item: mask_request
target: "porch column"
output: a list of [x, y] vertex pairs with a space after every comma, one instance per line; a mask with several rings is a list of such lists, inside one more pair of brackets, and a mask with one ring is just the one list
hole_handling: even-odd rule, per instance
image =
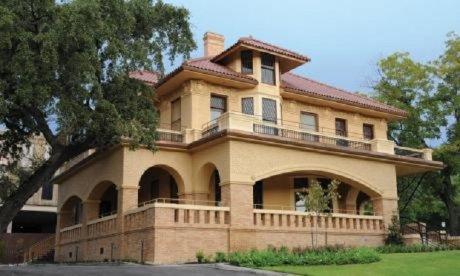
[[119, 235], [119, 241], [118, 248], [115, 248], [114, 258], [120, 260], [125, 258], [125, 248], [126, 248], [124, 236], [124, 213], [129, 210], [137, 208], [138, 204], [138, 192], [139, 186], [122, 186], [117, 188], [118, 192], [117, 213], [117, 228]]
[[346, 213], [351, 214], [356, 214], [356, 210], [357, 208], [356, 203], [359, 192], [359, 190], [353, 187], [350, 187], [347, 193], [346, 200]]
[[237, 182], [229, 181], [227, 182], [221, 182], [222, 205], [230, 207], [229, 251], [247, 250], [255, 247], [255, 240], [253, 237], [254, 233], [253, 216], [253, 182]]
[[398, 199], [396, 198], [392, 198], [379, 197], [375, 198], [372, 198], [373, 208], [375, 214], [383, 217], [383, 220], [386, 230], [391, 223], [392, 216], [395, 215], [399, 216], [398, 211]]
[[82, 242], [81, 245], [83, 256], [82, 255], [82, 260], [87, 260], [85, 261], [91, 260], [89, 256], [90, 256], [90, 253], [88, 247], [88, 231], [87, 226], [89, 221], [95, 219], [97, 219], [99, 215], [99, 205], [100, 201], [98, 200], [87, 200], [82, 203], [82, 215], [81, 222], [82, 226], [81, 237]]
[[54, 261], [56, 262], [60, 262], [60, 239], [61, 221], [61, 213], [59, 210], [56, 215], [55, 240], [55, 246], [54, 251], [55, 249], [54, 257]]

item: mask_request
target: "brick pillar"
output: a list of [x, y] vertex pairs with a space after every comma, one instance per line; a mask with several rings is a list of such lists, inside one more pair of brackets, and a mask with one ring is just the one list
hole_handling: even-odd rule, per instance
[[55, 248], [54, 261], [56, 262], [60, 262], [60, 239], [61, 221], [61, 214], [58, 210], [56, 220], [55, 240]]
[[383, 216], [383, 220], [386, 230], [391, 223], [392, 216], [395, 215], [399, 216], [398, 209], [398, 202], [397, 198], [387, 198], [380, 197], [376, 198], [371, 199], [373, 203], [373, 209], [375, 214], [381, 216]]
[[253, 182], [221, 182], [222, 205], [230, 207], [229, 251], [247, 250], [255, 247], [253, 216]]
[[137, 208], [138, 204], [138, 192], [139, 186], [123, 186], [121, 187], [117, 187], [118, 192], [117, 215], [117, 227], [119, 235], [119, 239], [118, 246], [115, 250], [114, 258], [120, 260], [124, 259], [126, 254], [125, 251], [126, 246], [124, 236], [124, 213], [129, 210]]
[[356, 214], [357, 207], [356, 204], [357, 199], [359, 192], [359, 190], [353, 187], [350, 187], [347, 193], [346, 200], [346, 213], [351, 214]]
[[87, 200], [82, 203], [83, 208], [82, 211], [81, 225], [82, 224], [81, 236], [81, 240], [82, 240], [80, 248], [81, 248], [81, 252], [83, 256], [79, 257], [83, 260], [88, 261], [90, 260], [89, 255], [90, 255], [88, 251], [88, 233], [87, 226], [89, 221], [93, 220], [98, 218], [99, 214], [99, 205], [100, 201], [98, 200]]

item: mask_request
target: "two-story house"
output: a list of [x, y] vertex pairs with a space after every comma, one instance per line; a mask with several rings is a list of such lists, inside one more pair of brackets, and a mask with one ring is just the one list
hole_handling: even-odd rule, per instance
[[[156, 152], [141, 148], [133, 151], [123, 144], [91, 155], [65, 171], [55, 179], [59, 186], [56, 261], [123, 259], [161, 263], [192, 261], [199, 250], [208, 254], [274, 246], [302, 247], [311, 246], [310, 233], [314, 230], [320, 245], [342, 244], [347, 246], [380, 245], [393, 215], [397, 214], [397, 176], [414, 174], [442, 168], [442, 163], [431, 160], [431, 151], [396, 147], [387, 137], [387, 122], [404, 119], [406, 112], [365, 97], [294, 74], [292, 70], [309, 62], [309, 57], [248, 37], [241, 39], [225, 50], [223, 36], [209, 32], [204, 35], [204, 57], [190, 60], [162, 78], [152, 72], [133, 72], [132, 77], [144, 81], [156, 90], [155, 101], [160, 118]], [[341, 182], [338, 188], [341, 197], [330, 203], [330, 213], [317, 215], [306, 211], [299, 195], [314, 180], [326, 186], [333, 178]]]

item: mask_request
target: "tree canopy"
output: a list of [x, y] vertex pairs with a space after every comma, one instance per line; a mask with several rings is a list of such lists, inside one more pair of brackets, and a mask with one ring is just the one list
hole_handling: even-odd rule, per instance
[[439, 227], [440, 220], [448, 220], [450, 233], [460, 234], [460, 128], [458, 123], [460, 119], [460, 38], [452, 32], [447, 39], [445, 52], [439, 57], [431, 62], [421, 63], [413, 60], [408, 53], [395, 53], [383, 59], [378, 63], [380, 78], [374, 87], [376, 98], [390, 104], [408, 111], [407, 119], [389, 124], [389, 138], [395, 141], [398, 145], [418, 148], [427, 147], [429, 141], [435, 139], [437, 145], [434, 149], [433, 158], [446, 164], [443, 170], [412, 177], [403, 177], [398, 180], [398, 186], [400, 213], [402, 218], [427, 221], [434, 228]]
[[125, 137], [134, 148], [141, 144], [153, 150], [156, 134], [157, 116], [153, 102], [153, 89], [141, 82], [130, 78], [128, 73], [134, 70], [153, 70], [163, 72], [165, 58], [171, 61], [178, 57], [188, 58], [190, 53], [196, 46], [191, 33], [188, 10], [158, 1], [140, 0], [77, 0], [58, 3], [53, 0], [31, 0], [21, 1], [5, 0], [0, 3], [0, 124], [6, 128], [1, 135], [0, 152], [2, 156], [9, 156], [13, 162], [21, 158], [21, 145], [27, 145], [33, 135], [43, 135], [50, 147], [50, 157], [18, 181], [16, 189], [12, 189], [4, 196], [0, 212], [0, 229], [4, 229], [30, 196], [51, 179], [56, 170], [66, 161], [91, 148], [101, 148], [118, 143]]

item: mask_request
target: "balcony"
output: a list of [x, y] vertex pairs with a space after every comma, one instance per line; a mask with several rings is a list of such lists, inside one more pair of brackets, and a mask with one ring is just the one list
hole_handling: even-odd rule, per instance
[[[256, 116], [249, 115], [238, 113], [229, 112], [224, 114], [220, 117], [203, 125], [201, 132], [200, 138], [210, 137], [224, 130], [233, 130], [238, 131], [271, 137], [317, 144], [322, 145], [326, 145], [363, 151], [376, 152], [389, 154], [426, 160], [432, 160], [431, 155], [431, 149], [416, 149], [396, 146], [392, 141], [382, 139], [364, 140], [361, 134], [351, 133], [347, 137], [336, 135], [334, 129], [321, 128], [317, 131], [313, 131], [301, 128], [298, 122], [289, 122], [280, 120], [276, 123], [267, 122]], [[194, 139], [185, 139], [191, 142]]]

